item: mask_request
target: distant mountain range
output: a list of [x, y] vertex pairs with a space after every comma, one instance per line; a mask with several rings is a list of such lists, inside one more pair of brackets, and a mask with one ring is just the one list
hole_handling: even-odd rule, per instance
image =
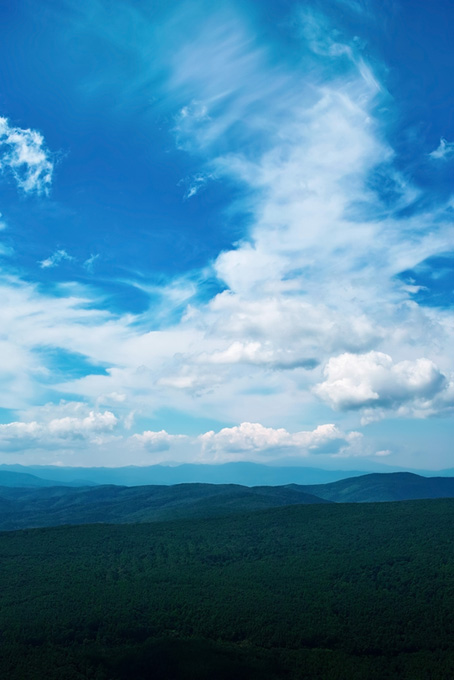
[[[81, 486], [93, 484], [113, 484], [127, 486], [134, 486], [147, 484], [168, 485], [186, 483], [237, 484], [248, 486], [297, 484], [302, 485], [324, 484], [344, 479], [364, 475], [372, 472], [383, 473], [398, 472], [402, 469], [376, 464], [375, 469], [363, 470], [331, 470], [301, 466], [273, 466], [247, 462], [237, 462], [218, 465], [200, 464], [185, 464], [172, 466], [156, 465], [140, 467], [134, 466], [111, 468], [96, 467], [84, 468], [49, 466], [0, 465], [0, 485], [17, 485], [12, 482], [2, 481], [2, 472], [12, 472], [31, 475], [55, 483]], [[454, 476], [454, 470], [434, 473], [411, 470], [411, 472], [427, 476]]]
[[91, 486], [95, 483], [84, 480], [80, 480], [56, 481], [51, 479], [47, 479], [39, 476], [23, 472], [18, 472], [0, 469], [0, 487], [20, 487], [24, 488], [29, 487], [49, 487], [54, 486], [58, 483], [59, 485], [72, 487], [87, 486]]
[[169, 485], [187, 483], [236, 484], [248, 486], [267, 485], [283, 485], [291, 483], [304, 484], [317, 484], [326, 483], [357, 475], [363, 475], [364, 471], [335, 471], [306, 467], [276, 467], [246, 462], [216, 465], [202, 464], [185, 464], [173, 466], [156, 465], [143, 467], [129, 466], [114, 468], [95, 467], [91, 468], [80, 468], [53, 466], [38, 466], [0, 465], [0, 486], [3, 471], [32, 474], [37, 477], [55, 482], [76, 484], [80, 486], [90, 484], [110, 484], [132, 486], [148, 484], [161, 485]]
[[[187, 483], [175, 485], [149, 485], [135, 486], [103, 485], [88, 487], [55, 486], [53, 482], [24, 474], [1, 471], [0, 480], [9, 479], [9, 486], [0, 486], [0, 530], [8, 530], [69, 524], [150, 522], [184, 518], [207, 517], [233, 514], [290, 505], [332, 503], [364, 503], [454, 497], [454, 478], [437, 477], [429, 478], [406, 472], [388, 473], [374, 473], [324, 484], [308, 485], [291, 484], [276, 486], [256, 486], [252, 487], [230, 484]], [[17, 485], [23, 479], [22, 487]]]

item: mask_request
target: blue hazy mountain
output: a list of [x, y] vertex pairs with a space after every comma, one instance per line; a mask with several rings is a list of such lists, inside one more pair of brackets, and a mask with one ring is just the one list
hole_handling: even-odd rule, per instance
[[[90, 484], [114, 484], [126, 486], [134, 486], [147, 484], [168, 485], [187, 483], [238, 484], [246, 486], [300, 484], [325, 484], [347, 478], [363, 475], [371, 470], [335, 470], [298, 466], [271, 466], [248, 462], [237, 462], [218, 465], [200, 464], [185, 464], [173, 466], [156, 465], [143, 467], [131, 466], [111, 468], [103, 467], [84, 468], [80, 467], [0, 465], [0, 471], [9, 471], [19, 473], [26, 473], [58, 483], [69, 483], [81, 486]], [[388, 472], [395, 469], [381, 466], [375, 471]]]
[[[52, 479], [48, 479], [38, 475], [31, 474], [27, 472], [22, 472], [23, 468], [22, 467], [20, 472], [6, 469], [2, 466], [0, 466], [0, 487], [39, 487], [50, 487], [55, 486], [56, 481]], [[72, 487], [77, 486], [94, 484], [92, 483], [75, 479], [73, 480], [69, 479], [67, 480], [60, 480], [59, 484]]]

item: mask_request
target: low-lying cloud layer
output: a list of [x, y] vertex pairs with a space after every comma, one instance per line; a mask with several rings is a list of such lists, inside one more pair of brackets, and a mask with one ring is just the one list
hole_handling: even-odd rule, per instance
[[364, 443], [362, 434], [354, 431], [346, 433], [331, 423], [319, 426], [314, 430], [290, 433], [283, 428], [266, 427], [259, 423], [244, 422], [237, 426], [216, 431], [211, 430], [196, 436], [169, 433], [165, 430], [156, 431], [148, 430], [130, 435], [125, 432], [129, 424], [109, 410], [99, 411], [89, 410], [82, 402], [62, 402], [57, 405], [50, 404], [32, 411], [36, 419], [19, 421], [0, 425], [0, 444], [5, 451], [14, 452], [20, 450], [27, 452], [48, 451], [48, 463], [64, 451], [69, 454], [86, 449], [93, 451], [96, 456], [107, 462], [117, 455], [119, 451], [127, 452], [129, 461], [152, 464], [167, 462], [191, 462], [220, 463], [247, 460], [262, 462], [291, 457], [296, 461], [315, 455], [344, 456], [373, 454]]

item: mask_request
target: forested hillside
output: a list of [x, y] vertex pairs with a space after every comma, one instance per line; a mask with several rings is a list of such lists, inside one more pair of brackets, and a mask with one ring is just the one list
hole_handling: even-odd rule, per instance
[[133, 487], [110, 485], [74, 488], [68, 487], [0, 487], [0, 530], [11, 530], [36, 527], [55, 526], [66, 524], [144, 522], [193, 517], [221, 516], [241, 512], [298, 504], [361, 502], [373, 502], [433, 498], [454, 497], [454, 478], [427, 478], [408, 473], [389, 473], [385, 474], [370, 474], [326, 484], [314, 485], [257, 486], [252, 487], [230, 484], [209, 484], [149, 485]]
[[330, 503], [304, 491], [304, 487], [245, 487], [236, 485], [183, 484], [171, 486], [153, 486], [125, 487], [113, 485], [73, 489], [64, 487], [55, 487], [39, 489], [27, 488], [0, 488], [0, 502], [2, 509], [0, 516], [0, 530], [7, 530], [68, 524], [142, 522], [191, 517], [207, 517], [295, 504]]
[[13, 680], [78, 680], [91, 677], [96, 680], [240, 678], [330, 680], [449, 680], [454, 676], [454, 499], [397, 503], [294, 506], [227, 517], [148, 524], [79, 526], [0, 533], [0, 581], [2, 585], [0, 616], [0, 676]]
[[427, 478], [410, 472], [395, 472], [386, 474], [375, 473], [359, 476], [355, 478], [349, 478], [326, 484], [307, 485], [303, 487], [305, 491], [335, 502], [382, 502], [404, 500], [454, 497], [454, 477], [435, 477]]

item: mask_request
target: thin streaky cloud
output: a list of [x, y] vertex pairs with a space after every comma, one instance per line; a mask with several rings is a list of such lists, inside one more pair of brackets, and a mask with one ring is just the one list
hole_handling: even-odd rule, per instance
[[90, 273], [93, 273], [94, 269], [95, 262], [100, 258], [100, 254], [98, 253], [99, 254], [94, 254], [84, 261], [83, 265], [86, 270]]
[[59, 249], [47, 258], [39, 262], [41, 268], [45, 269], [57, 267], [62, 261], [70, 261], [74, 260], [73, 256], [69, 255], [64, 249]]
[[454, 142], [449, 142], [445, 139], [441, 137], [439, 145], [436, 149], [429, 153], [430, 158], [434, 160], [447, 160], [454, 157]]

